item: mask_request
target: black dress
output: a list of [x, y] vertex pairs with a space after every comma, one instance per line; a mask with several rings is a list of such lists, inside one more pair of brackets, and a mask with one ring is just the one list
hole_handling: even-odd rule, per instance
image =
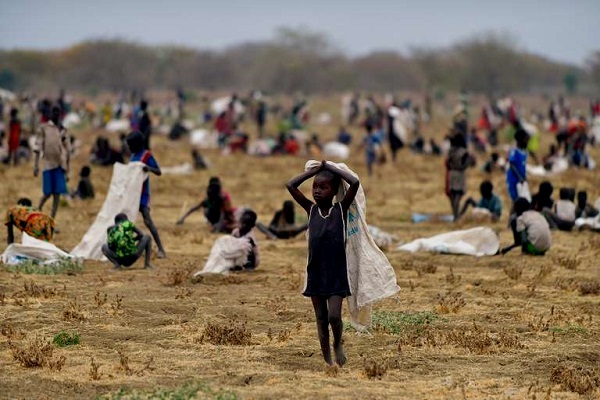
[[342, 208], [340, 203], [336, 203], [331, 208], [328, 215], [323, 215], [317, 205], [312, 206], [309, 217], [309, 225], [307, 279], [307, 284], [303, 296], [318, 296], [329, 297], [335, 295], [345, 297], [351, 295], [348, 281], [345, 244], [345, 221]]

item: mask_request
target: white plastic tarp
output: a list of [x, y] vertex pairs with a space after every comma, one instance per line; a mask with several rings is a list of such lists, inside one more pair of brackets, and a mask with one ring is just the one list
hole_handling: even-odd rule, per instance
[[23, 233], [22, 238], [22, 243], [13, 243], [8, 246], [2, 254], [1, 257], [3, 263], [9, 265], [15, 265], [27, 260], [38, 262], [44, 264], [50, 265], [62, 259], [69, 259], [75, 257], [60, 249], [52, 243], [40, 240]]

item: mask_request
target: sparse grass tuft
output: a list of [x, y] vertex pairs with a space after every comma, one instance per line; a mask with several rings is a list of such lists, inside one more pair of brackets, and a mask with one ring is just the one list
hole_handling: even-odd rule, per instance
[[70, 334], [67, 332], [61, 331], [53, 337], [52, 343], [59, 347], [63, 347], [80, 344], [80, 336], [77, 332]]
[[150, 392], [141, 392], [134, 390], [130, 390], [122, 388], [116, 392], [99, 397], [102, 400], [188, 400], [195, 399], [218, 400], [237, 400], [239, 397], [235, 392], [227, 390], [213, 390], [208, 385], [201, 383], [189, 383], [179, 387], [170, 389], [160, 388], [154, 390]]
[[551, 373], [551, 382], [559, 384], [570, 391], [583, 395], [593, 392], [596, 388], [600, 387], [600, 374], [598, 370], [594, 368], [588, 368], [581, 366], [562, 366], [554, 368]]
[[62, 316], [63, 320], [68, 321], [85, 321], [87, 318], [86, 314], [83, 312], [82, 307], [77, 301], [77, 298], [68, 302], [64, 307], [62, 312]]
[[576, 325], [568, 325], [563, 327], [559, 326], [551, 327], [549, 332], [563, 334], [565, 335], [572, 334], [582, 334], [584, 335], [588, 333], [587, 329], [584, 327], [580, 325], [574, 324]]
[[521, 276], [523, 271], [523, 267], [519, 265], [505, 265], [503, 269], [506, 275], [511, 279], [516, 281], [520, 279]]
[[188, 264], [167, 270], [161, 281], [166, 286], [178, 286], [187, 281], [191, 278], [191, 274], [194, 268], [193, 264]]
[[462, 293], [456, 292], [458, 293], [449, 293], [445, 295], [438, 294], [437, 299], [437, 303], [436, 310], [443, 314], [452, 313], [456, 313], [462, 308], [466, 305], [466, 300], [462, 297]]
[[379, 361], [372, 359], [364, 359], [363, 366], [363, 371], [366, 377], [370, 379], [381, 379], [388, 369], [388, 366], [386, 362]]
[[410, 327], [417, 327], [431, 324], [444, 319], [434, 312], [429, 311], [409, 313], [388, 311], [376, 311], [373, 315], [373, 326], [375, 330], [379, 330], [387, 332], [391, 334], [398, 334]]
[[584, 296], [585, 295], [596, 295], [600, 294], [600, 282], [597, 280], [587, 280], [589, 281], [584, 281], [579, 283], [578, 288], [580, 295]]
[[45, 265], [41, 263], [33, 261], [25, 261], [15, 265], [8, 265], [4, 264], [2, 268], [9, 272], [14, 272], [26, 274], [32, 274], [51, 275], [60, 274], [75, 275], [83, 271], [83, 263], [81, 259], [75, 258], [65, 258], [57, 261], [51, 265]]
[[227, 323], [209, 323], [207, 324], [200, 340], [202, 342], [207, 342], [216, 345], [235, 345], [244, 346], [252, 344], [250, 343], [252, 333], [248, 330], [246, 322], [236, 323], [231, 321]]
[[571, 270], [576, 270], [577, 268], [580, 264], [580, 260], [574, 257], [567, 257], [557, 256], [553, 258], [553, 259], [555, 263], [564, 268]]
[[90, 369], [89, 374], [90, 380], [100, 380], [102, 375], [99, 370], [101, 366], [100, 364], [96, 363], [93, 357], [91, 357], [90, 362]]
[[17, 343], [10, 340], [8, 344], [14, 359], [16, 361], [24, 367], [30, 368], [40, 367], [60, 371], [64, 365], [66, 360], [65, 356], [53, 357], [53, 353], [55, 348], [52, 344], [36, 336], [33, 340], [29, 340], [24, 343]]

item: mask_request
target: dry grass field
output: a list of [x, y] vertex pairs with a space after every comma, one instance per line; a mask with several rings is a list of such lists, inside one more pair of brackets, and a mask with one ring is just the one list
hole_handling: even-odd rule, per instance
[[[243, 155], [221, 157], [213, 151], [206, 153], [214, 168], [187, 176], [152, 177], [152, 213], [168, 253], [167, 260], [154, 259], [155, 270], [142, 270], [139, 262], [128, 270], [113, 272], [109, 263], [85, 262], [83, 271], [75, 274], [41, 275], [0, 271], [0, 398], [44, 399], [73, 398], [183, 398], [194, 393], [198, 398], [293, 399], [351, 398], [356, 399], [478, 399], [482, 398], [547, 399], [600, 398], [600, 235], [591, 232], [553, 233], [554, 246], [545, 257], [524, 257], [517, 249], [505, 256], [481, 258], [445, 255], [400, 253], [388, 248], [386, 253], [394, 267], [401, 292], [375, 306], [376, 323], [370, 335], [345, 330], [345, 344], [349, 362], [342, 368], [326, 368], [320, 356], [311, 302], [300, 294], [306, 259], [306, 244], [303, 236], [289, 241], [269, 241], [259, 233], [262, 263], [256, 271], [191, 282], [190, 274], [202, 268], [214, 239], [199, 213], [190, 217], [182, 227], [174, 225], [184, 206], [189, 207], [202, 198], [209, 176], [219, 175], [236, 204], [252, 206], [265, 224], [288, 195], [283, 184], [304, 167], [305, 157], [254, 158]], [[367, 197], [368, 221], [406, 241], [455, 229], [450, 223], [410, 223], [411, 212], [449, 212], [449, 203], [443, 192], [443, 159], [417, 156], [404, 149], [396, 163], [383, 165], [368, 179], [362, 153], [355, 148], [348, 164], [360, 174]], [[55, 243], [68, 251], [78, 243], [103, 203], [112, 169], [93, 168], [92, 177], [98, 196], [88, 203], [74, 202], [59, 209]], [[0, 199], [2, 210], [24, 195], [38, 201], [42, 186], [29, 165], [11, 169], [0, 167]], [[154, 137], [154, 153], [162, 167], [189, 161], [188, 141], [170, 142], [165, 137]], [[600, 173], [572, 170], [551, 179], [555, 187], [566, 185], [588, 190], [591, 200], [600, 196]], [[76, 133], [84, 144], [75, 161], [72, 185], [80, 167], [86, 163], [90, 146], [98, 132], [84, 130]], [[61, 331], [79, 335], [79, 343], [63, 347], [48, 344]], [[484, 174], [477, 168], [469, 171], [469, 194], [475, 197]], [[493, 226], [505, 246], [511, 241], [505, 218]], [[424, 127], [427, 135], [442, 136], [446, 119]], [[492, 176], [497, 191], [508, 204], [503, 174]], [[337, 108], [337, 101], [324, 99], [313, 103], [313, 110]], [[325, 138], [333, 136], [337, 126], [314, 127]], [[600, 162], [598, 147], [591, 154]], [[363, 134], [355, 128], [355, 142]], [[459, 228], [475, 225], [462, 221]], [[543, 151], [551, 139], [544, 137]]]

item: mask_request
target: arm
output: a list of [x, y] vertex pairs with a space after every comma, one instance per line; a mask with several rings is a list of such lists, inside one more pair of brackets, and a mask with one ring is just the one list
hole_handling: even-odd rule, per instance
[[136, 234], [137, 235], [136, 240], [140, 241], [139, 240], [144, 236], [144, 234], [140, 229], [135, 226], [133, 227], [134, 231]]
[[517, 247], [521, 246], [522, 242], [521, 231], [518, 230], [525, 227], [520, 226], [521, 224], [517, 222], [517, 219], [513, 219], [510, 224], [513, 234], [514, 239], [514, 243], [513, 244], [503, 248], [500, 252], [503, 255], [507, 253]]
[[158, 176], [162, 175], [161, 169], [160, 168], [153, 155], [150, 155], [144, 167], [144, 171], [146, 172], [150, 172]]
[[191, 214], [199, 210], [205, 205], [205, 201], [202, 201], [202, 202], [188, 210], [176, 223], [178, 225], [182, 225], [184, 222], [185, 218], [186, 218]]
[[338, 175], [345, 181], [350, 185], [346, 193], [344, 198], [341, 202], [342, 207], [344, 211], [348, 210], [356, 195], [360, 186], [360, 183], [358, 178], [350, 173], [330, 164], [323, 161], [323, 168]]
[[312, 206], [313, 202], [306, 198], [302, 192], [298, 188], [302, 183], [314, 176], [322, 169], [322, 164], [317, 167], [310, 170], [306, 171], [292, 179], [286, 184], [288, 190], [296, 202], [308, 213], [309, 213]]
[[39, 127], [37, 132], [37, 136], [35, 142], [35, 148], [33, 149], [34, 155], [34, 166], [33, 173], [34, 177], [37, 177], [39, 173], [39, 161], [41, 149], [43, 146], [43, 131], [41, 127]]

